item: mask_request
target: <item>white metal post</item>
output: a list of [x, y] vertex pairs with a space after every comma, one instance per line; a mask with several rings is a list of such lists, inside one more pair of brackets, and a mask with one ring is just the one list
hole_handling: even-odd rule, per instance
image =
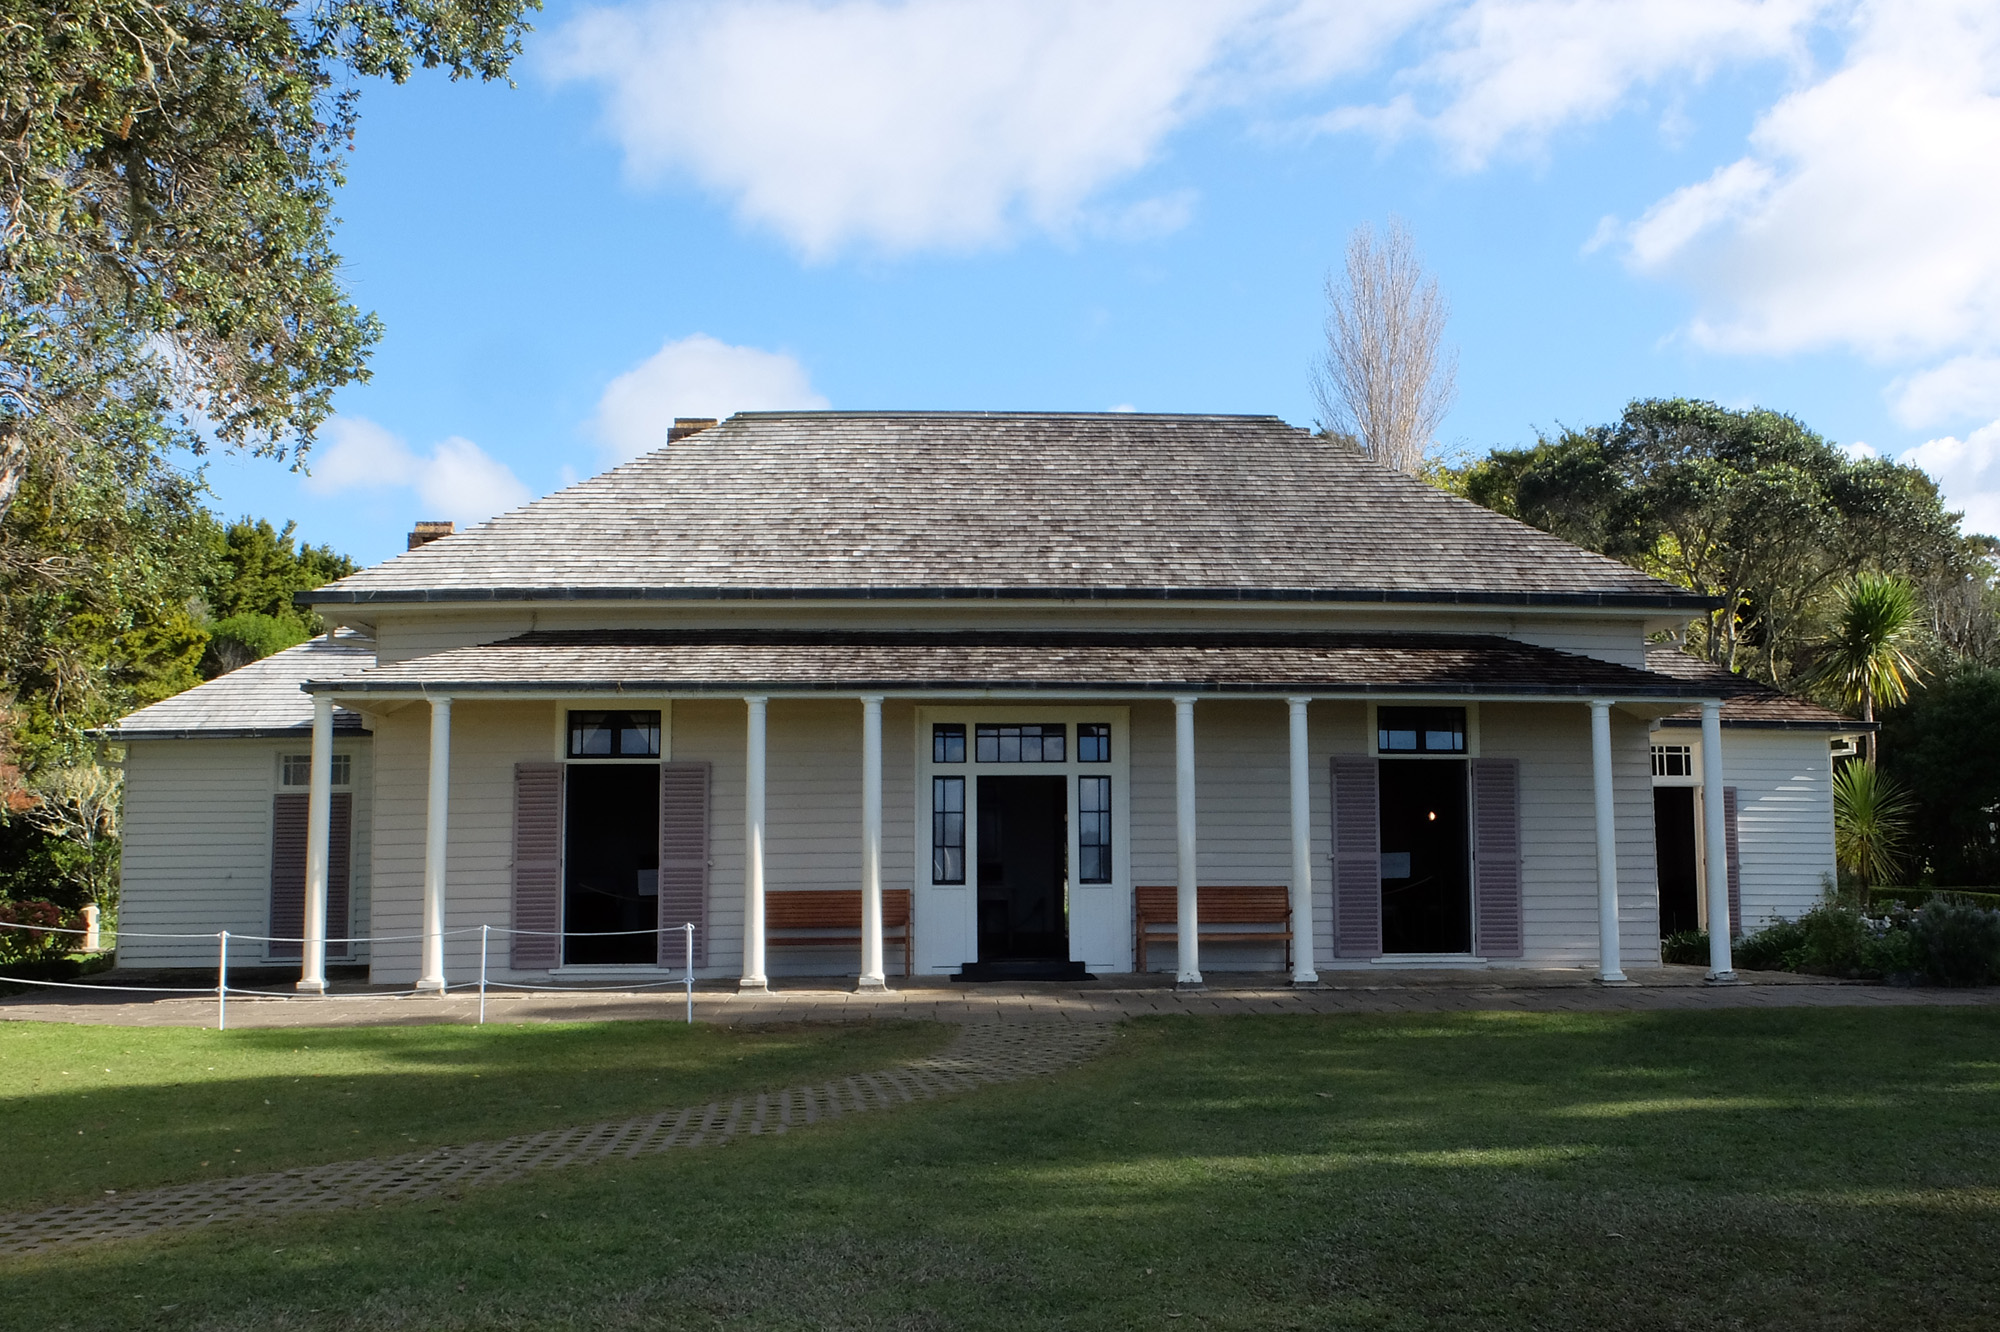
[[882, 849], [882, 695], [863, 696], [862, 812], [862, 921], [860, 990], [885, 990], [881, 861]]
[[1174, 698], [1176, 714], [1177, 913], [1178, 968], [1176, 982], [1178, 987], [1197, 988], [1204, 984], [1199, 968], [1197, 835], [1193, 696], [1178, 696]]
[[488, 949], [490, 934], [490, 924], [481, 923], [481, 943], [480, 956], [478, 1024], [483, 1025], [486, 1008], [487, 976], [488, 966]]
[[218, 991], [218, 1030], [226, 1030], [226, 1014], [228, 931], [224, 930], [219, 933]]
[[1711, 965], [1708, 980], [1714, 983], [1728, 983], [1737, 980], [1733, 967], [1728, 879], [1724, 784], [1719, 701], [1704, 701], [1702, 705], [1702, 738], [1704, 849], [1703, 865], [1708, 897], [1708, 916]]
[[745, 814], [746, 821], [743, 968], [739, 988], [745, 991], [763, 991], [769, 988], [765, 970], [765, 878], [767, 696], [746, 697], [747, 711]]
[[694, 925], [690, 922], [681, 927], [685, 934], [685, 944], [684, 981], [686, 996], [686, 1022], [692, 1026], [694, 1015], [694, 979], [692, 973], [694, 953]]
[[443, 954], [448, 837], [448, 808], [450, 761], [451, 698], [443, 696], [430, 699], [430, 743], [423, 895], [422, 966], [417, 991], [443, 994], [446, 988]]
[[1598, 875], [1600, 944], [1598, 980], [1609, 983], [1621, 983], [1627, 979], [1621, 968], [1614, 785], [1609, 711], [1611, 700], [1591, 700], [1590, 709]]
[[1292, 889], [1293, 985], [1314, 986], [1319, 982], [1314, 963], [1314, 941], [1311, 818], [1308, 711], [1309, 697], [1288, 698], [1289, 724], [1290, 798], [1292, 846]]
[[318, 693], [313, 698], [309, 784], [306, 870], [304, 892], [301, 974], [296, 986], [299, 992], [319, 994], [326, 991], [325, 971], [332, 761], [332, 696]]

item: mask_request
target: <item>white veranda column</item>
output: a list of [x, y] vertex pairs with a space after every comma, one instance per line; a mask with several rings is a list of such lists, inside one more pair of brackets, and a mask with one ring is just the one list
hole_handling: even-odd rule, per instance
[[1707, 701], [1702, 704], [1702, 741], [1704, 840], [1703, 871], [1707, 888], [1711, 981], [1725, 982], [1737, 979], [1733, 970], [1728, 884], [1724, 786], [1719, 701]]
[[448, 806], [450, 763], [451, 698], [441, 696], [430, 699], [430, 738], [423, 901], [422, 971], [416, 987], [419, 991], [443, 993], [446, 987], [443, 952], [448, 836]]
[[1614, 789], [1609, 710], [1612, 702], [1606, 700], [1592, 700], [1590, 708], [1599, 900], [1599, 981], [1620, 982], [1626, 980], [1620, 964], [1620, 941]]
[[885, 988], [881, 862], [882, 836], [882, 695], [863, 696], [862, 815], [862, 922], [860, 990], [877, 990]]
[[1293, 945], [1293, 984], [1312, 985], [1319, 983], [1313, 956], [1314, 940], [1310, 787], [1308, 744], [1308, 697], [1288, 698], [1292, 875], [1291, 894]]
[[767, 697], [761, 696], [747, 696], [747, 726], [745, 809], [745, 897], [742, 974], [739, 989], [758, 992], [769, 988], [765, 971], [765, 852], [766, 817], [765, 808], [766, 768]]
[[1203, 984], [1199, 966], [1199, 942], [1194, 725], [1194, 696], [1181, 696], [1174, 699], [1176, 714], [1176, 760], [1178, 969], [1176, 985], [1192, 987]]
[[326, 919], [329, 860], [333, 700], [329, 694], [313, 695], [306, 862], [304, 890], [301, 973], [295, 989], [307, 993], [325, 992]]

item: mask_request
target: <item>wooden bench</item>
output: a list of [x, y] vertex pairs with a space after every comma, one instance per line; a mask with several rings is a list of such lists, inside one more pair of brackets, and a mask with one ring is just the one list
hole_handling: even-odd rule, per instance
[[[765, 893], [766, 948], [859, 946], [862, 924], [862, 892], [857, 890], [778, 890]], [[881, 893], [885, 949], [893, 932], [898, 932], [903, 946], [903, 976], [909, 976], [912, 970], [911, 889], [884, 889]], [[779, 931], [816, 931], [809, 935], [772, 933]]]
[[[1285, 946], [1285, 969], [1291, 970], [1293, 941], [1290, 889], [1286, 887], [1202, 887], [1197, 888], [1198, 942], [1227, 944], [1283, 942]], [[1143, 886], [1135, 888], [1135, 967], [1140, 974], [1149, 971], [1147, 949], [1157, 943], [1178, 943], [1178, 888]], [[1208, 930], [1211, 925], [1272, 927], [1260, 930]]]

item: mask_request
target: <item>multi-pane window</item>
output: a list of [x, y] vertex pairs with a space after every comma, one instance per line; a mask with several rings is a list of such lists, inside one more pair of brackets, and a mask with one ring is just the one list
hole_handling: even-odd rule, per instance
[[1079, 846], [1079, 882], [1087, 884], [1112, 882], [1112, 871], [1110, 778], [1105, 776], [1086, 776], [1078, 778]]
[[979, 724], [976, 728], [976, 758], [981, 763], [1003, 762], [1063, 762], [1065, 758], [1065, 726], [1061, 724]]
[[1077, 744], [1077, 757], [1079, 762], [1110, 762], [1110, 724], [1085, 724], [1078, 725]]
[[1653, 777], [1693, 777], [1692, 746], [1664, 745], [1653, 745], [1651, 749], [1652, 773]]
[[965, 777], [933, 777], [933, 882], [937, 884], [964, 884], [965, 877]]
[[1377, 709], [1378, 731], [1378, 750], [1383, 753], [1426, 753], [1465, 754], [1466, 709], [1449, 707], [1383, 707]]
[[[309, 787], [311, 779], [311, 754], [288, 754], [281, 757], [281, 784], [287, 787]], [[351, 755], [337, 753], [331, 756], [331, 786], [342, 787], [351, 785]]]
[[568, 714], [568, 757], [573, 758], [657, 758], [660, 754], [660, 713], [629, 711], [573, 711]]
[[939, 763], [960, 763], [966, 760], [966, 729], [964, 723], [938, 723], [933, 725], [933, 761]]

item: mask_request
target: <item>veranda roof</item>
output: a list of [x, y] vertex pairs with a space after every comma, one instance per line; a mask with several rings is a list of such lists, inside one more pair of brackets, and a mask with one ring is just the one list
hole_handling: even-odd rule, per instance
[[556, 693], [978, 691], [1114, 691], [1265, 694], [1301, 690], [1362, 694], [1675, 699], [1715, 697], [1710, 686], [1496, 636], [1407, 633], [1263, 633], [1203, 634], [964, 631], [935, 632], [647, 631], [536, 631], [489, 644], [452, 649], [367, 670], [350, 678], [311, 681], [306, 688], [351, 696], [366, 694], [549, 692]]
[[[254, 738], [310, 735], [312, 700], [299, 690], [302, 679], [341, 681], [374, 665], [376, 646], [372, 640], [343, 630], [333, 638], [317, 638], [246, 665], [194, 688], [131, 713], [97, 734], [113, 741], [201, 738]], [[336, 734], [365, 734], [360, 715], [336, 706], [333, 719]]]
[[1351, 446], [1317, 437], [1273, 417], [1127, 414], [821, 412], [746, 413], [514, 511], [304, 594], [303, 604], [752, 599], [1123, 599], [1494, 604], [1700, 611], [1715, 603], [1370, 461]]
[[[1754, 729], [1823, 731], [1834, 734], [1857, 734], [1877, 729], [1876, 724], [1864, 722], [1789, 694], [1770, 685], [1747, 678], [1669, 646], [1648, 650], [1647, 659], [1648, 670], [1699, 685], [1722, 701], [1721, 719], [1724, 725]], [[1662, 718], [1663, 726], [1698, 727], [1701, 722], [1698, 708]]]

